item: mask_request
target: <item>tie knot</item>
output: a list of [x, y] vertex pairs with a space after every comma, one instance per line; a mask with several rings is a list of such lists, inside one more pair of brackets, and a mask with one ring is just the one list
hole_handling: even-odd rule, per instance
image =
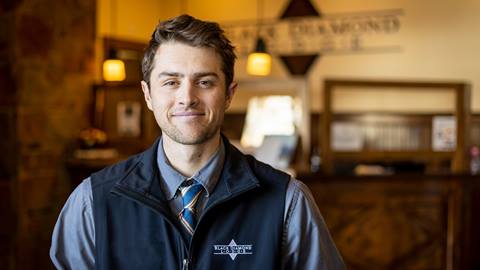
[[203, 189], [203, 187], [201, 184], [194, 180], [187, 180], [179, 187], [181, 194], [183, 202], [183, 207], [185, 208], [188, 204], [194, 205], [196, 201], [197, 201], [200, 194]]

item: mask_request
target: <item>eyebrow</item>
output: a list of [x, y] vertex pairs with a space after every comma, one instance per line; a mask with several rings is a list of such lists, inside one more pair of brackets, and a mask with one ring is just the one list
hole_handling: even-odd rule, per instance
[[180, 73], [176, 72], [173, 72], [165, 71], [160, 73], [159, 72], [158, 77], [184, 77], [184, 75]]
[[210, 76], [212, 76], [218, 78], [219, 78], [219, 75], [217, 73], [213, 72], [198, 72], [193, 74], [195, 78]]
[[[164, 72], [160, 72], [158, 75], [158, 77], [177, 77], [181, 78], [185, 77], [185, 75], [181, 73], [177, 72], [173, 72], [165, 71]], [[197, 72], [193, 74], [194, 79], [195, 78], [199, 78], [201, 77], [212, 76], [218, 78], [219, 78], [219, 75], [217, 73], [213, 72]]]

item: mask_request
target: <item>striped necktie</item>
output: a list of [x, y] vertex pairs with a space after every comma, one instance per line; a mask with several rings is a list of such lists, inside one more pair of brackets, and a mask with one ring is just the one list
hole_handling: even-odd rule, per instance
[[203, 190], [203, 186], [199, 183], [194, 180], [191, 180], [186, 182], [180, 186], [180, 190], [183, 202], [183, 207], [182, 211], [178, 215], [181, 222], [189, 233], [190, 233], [192, 236], [197, 223], [195, 206]]

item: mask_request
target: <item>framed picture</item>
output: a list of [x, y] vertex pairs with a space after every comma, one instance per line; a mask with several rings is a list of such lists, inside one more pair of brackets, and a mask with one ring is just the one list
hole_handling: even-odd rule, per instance
[[130, 85], [112, 85], [107, 84], [103, 85], [96, 85], [94, 88], [94, 105], [95, 109], [94, 118], [94, 123], [96, 127], [101, 129], [106, 132], [109, 143], [114, 145], [118, 145], [118, 147], [142, 149], [151, 144], [160, 133], [152, 113], [146, 106], [140, 84]]
[[117, 110], [117, 129], [116, 131], [119, 136], [124, 137], [131, 137], [136, 138], [140, 137], [141, 133], [141, 102], [137, 101], [120, 101], [117, 104], [116, 112]]

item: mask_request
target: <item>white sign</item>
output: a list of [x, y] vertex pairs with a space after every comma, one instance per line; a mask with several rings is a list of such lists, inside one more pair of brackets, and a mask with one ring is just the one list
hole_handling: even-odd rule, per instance
[[456, 120], [454, 116], [434, 116], [432, 122], [433, 120], [432, 127], [432, 151], [454, 151], [456, 147]]
[[370, 11], [339, 14], [324, 14], [320, 17], [306, 17], [290, 18], [272, 21], [262, 21], [260, 25], [255, 22], [240, 23], [226, 23], [222, 25], [237, 51], [239, 55], [245, 55], [253, 50], [258, 33], [265, 41], [269, 52], [279, 55], [319, 54], [337, 54], [366, 51], [370, 52], [383, 51], [401, 51], [399, 44], [394, 44], [387, 39], [371, 38], [380, 35], [387, 37], [399, 33], [401, 26], [402, 9], [390, 10]]

